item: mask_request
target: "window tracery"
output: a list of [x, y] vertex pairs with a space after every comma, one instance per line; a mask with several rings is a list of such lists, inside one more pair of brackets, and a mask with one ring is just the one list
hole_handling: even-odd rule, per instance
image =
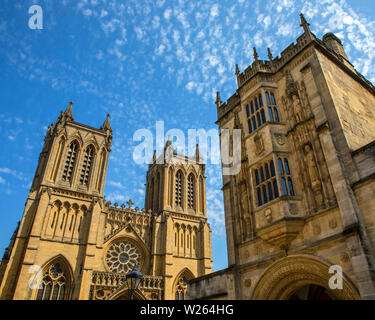
[[70, 144], [66, 159], [63, 173], [62, 178], [63, 181], [71, 182], [74, 168], [77, 156], [78, 149], [78, 145], [76, 141], [74, 141]]
[[129, 241], [124, 239], [113, 242], [110, 246], [107, 251], [105, 260], [108, 267], [110, 271], [117, 273], [127, 273], [133, 270], [136, 265], [139, 270], [141, 266], [142, 257], [140, 252], [136, 245]]
[[67, 280], [68, 276], [64, 269], [63, 263], [57, 262], [48, 266], [44, 272], [42, 282], [40, 287], [37, 292], [36, 300], [62, 300], [67, 299], [68, 294], [67, 285], [68, 285]]
[[94, 150], [92, 146], [89, 146], [86, 150], [85, 152], [82, 169], [80, 179], [80, 184], [83, 185], [87, 186], [88, 184], [88, 180], [90, 175], [92, 163], [93, 162]]

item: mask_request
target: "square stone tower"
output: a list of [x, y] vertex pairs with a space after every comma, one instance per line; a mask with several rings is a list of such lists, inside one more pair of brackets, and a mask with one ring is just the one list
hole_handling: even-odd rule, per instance
[[[217, 123], [220, 129], [241, 130], [241, 171], [235, 175], [223, 175], [223, 188], [229, 269], [191, 281], [190, 298], [207, 298], [219, 295], [224, 299], [375, 299], [375, 270], [374, 266], [375, 230], [374, 201], [375, 175], [375, 88], [350, 63], [340, 40], [333, 33], [326, 34], [321, 41], [311, 31], [308, 23], [301, 13], [302, 35], [282, 52], [280, 57], [274, 58], [268, 48], [268, 60], [262, 61], [254, 47], [254, 62], [241, 73], [236, 65], [237, 91], [223, 104], [218, 92], [216, 103], [218, 118]], [[332, 276], [341, 271], [341, 288], [332, 287]]]
[[140, 285], [133, 295], [134, 299], [186, 299], [187, 281], [199, 276], [212, 272], [212, 255], [211, 230], [207, 222], [205, 188], [205, 165], [201, 163], [198, 147], [194, 159], [175, 154], [169, 140], [160, 159], [154, 158], [147, 173], [147, 184], [145, 208], [133, 207], [134, 203], [130, 200], [121, 205], [104, 200], [103, 193], [112, 137], [109, 115], [99, 130], [74, 121], [71, 103], [66, 111], [61, 113], [56, 122], [48, 128], [43, 149], [41, 153], [22, 219], [0, 264], [0, 299], [64, 300], [66, 299], [99, 300], [132, 298], [126, 283], [126, 274], [137, 268], [143, 275]]
[[[55, 123], [48, 127], [43, 148], [39, 158], [35, 176], [26, 202], [22, 219], [3, 258], [0, 273], [0, 299], [72, 299], [85, 298], [91, 280], [90, 273], [93, 267], [95, 252], [100, 237], [98, 233], [99, 227], [103, 222], [101, 213], [103, 204], [103, 193], [108, 161], [112, 140], [112, 131], [109, 121], [109, 115], [99, 130], [73, 121], [72, 102], [64, 113], [62, 112]], [[40, 291], [36, 287], [36, 279], [39, 276], [44, 278]]]
[[197, 144], [195, 157], [191, 158], [175, 153], [172, 143], [168, 138], [163, 154], [157, 158], [155, 153], [147, 174], [145, 208], [154, 212], [157, 216], [155, 224], [153, 255], [152, 261], [155, 275], [165, 275], [165, 299], [185, 299], [187, 290], [187, 281], [196, 277], [212, 272], [212, 255], [211, 230], [207, 221], [205, 179], [205, 167], [200, 156], [198, 145]]

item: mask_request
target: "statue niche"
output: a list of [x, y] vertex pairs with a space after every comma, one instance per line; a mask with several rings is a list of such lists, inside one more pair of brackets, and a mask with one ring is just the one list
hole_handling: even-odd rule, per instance
[[241, 191], [241, 195], [240, 199], [241, 203], [242, 217], [244, 222], [244, 226], [245, 236], [249, 236], [251, 233], [251, 217], [248, 204], [248, 198], [247, 194], [246, 185], [244, 181], [241, 185], [240, 189]]
[[294, 114], [296, 121], [296, 123], [298, 123], [304, 120], [303, 110], [302, 107], [301, 102], [297, 94], [293, 94], [292, 98], [292, 102]]
[[314, 152], [312, 149], [310, 144], [305, 144], [303, 150], [304, 148], [305, 162], [306, 167], [310, 180], [311, 186], [314, 196], [316, 202], [319, 207], [323, 205], [322, 186], [320, 180], [319, 173], [316, 162], [314, 154]]
[[292, 116], [294, 116], [296, 124], [302, 122], [305, 118], [305, 112], [302, 105], [302, 97], [305, 98], [303, 94], [303, 88], [299, 87], [298, 83], [294, 82], [294, 81], [289, 71], [287, 71], [285, 77], [286, 75], [286, 91], [287, 101], [285, 101], [292, 114]]

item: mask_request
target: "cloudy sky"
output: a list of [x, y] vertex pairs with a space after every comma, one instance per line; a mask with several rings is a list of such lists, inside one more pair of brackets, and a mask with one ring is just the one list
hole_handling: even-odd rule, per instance
[[[65, 109], [72, 99], [75, 121], [99, 128], [110, 112], [114, 138], [105, 191], [107, 199], [121, 203], [131, 199], [141, 208], [144, 204], [144, 185], [147, 166], [137, 165], [132, 158], [133, 149], [139, 142], [133, 142], [133, 134], [138, 129], [146, 128], [155, 131], [156, 121], [165, 121], [165, 131], [176, 127], [187, 133], [188, 129], [215, 129], [216, 111], [215, 94], [218, 89], [224, 101], [237, 89], [233, 66], [237, 63], [242, 70], [252, 62], [252, 48], [256, 46], [261, 59], [266, 59], [269, 46], [275, 57], [301, 34], [299, 13], [303, 11], [313, 31], [320, 38], [327, 32], [333, 32], [341, 38], [350, 59], [358, 70], [375, 83], [375, 4], [369, 0], [321, 0], [303, 1], [281, 0], [196, 1], [178, 0], [64, 0], [34, 1], [2, 0], [0, 11], [0, 91], [1, 95], [0, 126], [0, 255], [4, 251], [17, 223], [21, 218], [25, 202], [37, 164], [47, 126], [56, 120], [60, 110]], [[214, 165], [207, 165], [207, 194], [208, 216], [213, 232], [214, 270], [227, 267], [224, 219], [221, 189], [221, 168]], [[43, 30], [33, 30], [28, 27], [29, 9], [35, 3], [43, 8]]]

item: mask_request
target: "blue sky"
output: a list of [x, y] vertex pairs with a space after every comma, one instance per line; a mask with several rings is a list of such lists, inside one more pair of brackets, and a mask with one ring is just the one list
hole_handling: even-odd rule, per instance
[[[144, 185], [147, 166], [136, 165], [132, 159], [132, 152], [137, 143], [131, 138], [137, 129], [146, 128], [154, 130], [156, 121], [165, 121], [165, 130], [176, 128], [183, 130], [203, 128], [207, 130], [215, 127], [216, 117], [215, 94], [218, 89], [224, 101], [236, 90], [234, 71], [235, 62], [243, 71], [252, 61], [252, 48], [256, 46], [261, 59], [266, 59], [269, 46], [275, 57], [301, 34], [299, 13], [303, 11], [313, 31], [320, 38], [327, 32], [333, 32], [341, 38], [350, 59], [358, 70], [375, 83], [375, 2], [362, 0], [265, 1], [239, 1], [91, 0], [42, 0], [32, 1], [2, 0], [0, 11], [0, 89], [1, 96], [0, 125], [0, 255], [4, 251], [17, 223], [21, 218], [47, 127], [72, 100], [75, 120], [99, 128], [109, 112], [114, 135], [105, 191], [106, 198], [112, 201], [125, 202], [130, 198], [141, 208], [144, 204]], [[208, 216], [213, 232], [213, 247], [214, 269], [218, 270], [227, 266], [225, 231], [221, 186], [221, 168], [210, 164], [207, 168], [207, 194]], [[43, 30], [32, 30], [28, 27], [29, 7], [35, 3], [43, 8]]]

